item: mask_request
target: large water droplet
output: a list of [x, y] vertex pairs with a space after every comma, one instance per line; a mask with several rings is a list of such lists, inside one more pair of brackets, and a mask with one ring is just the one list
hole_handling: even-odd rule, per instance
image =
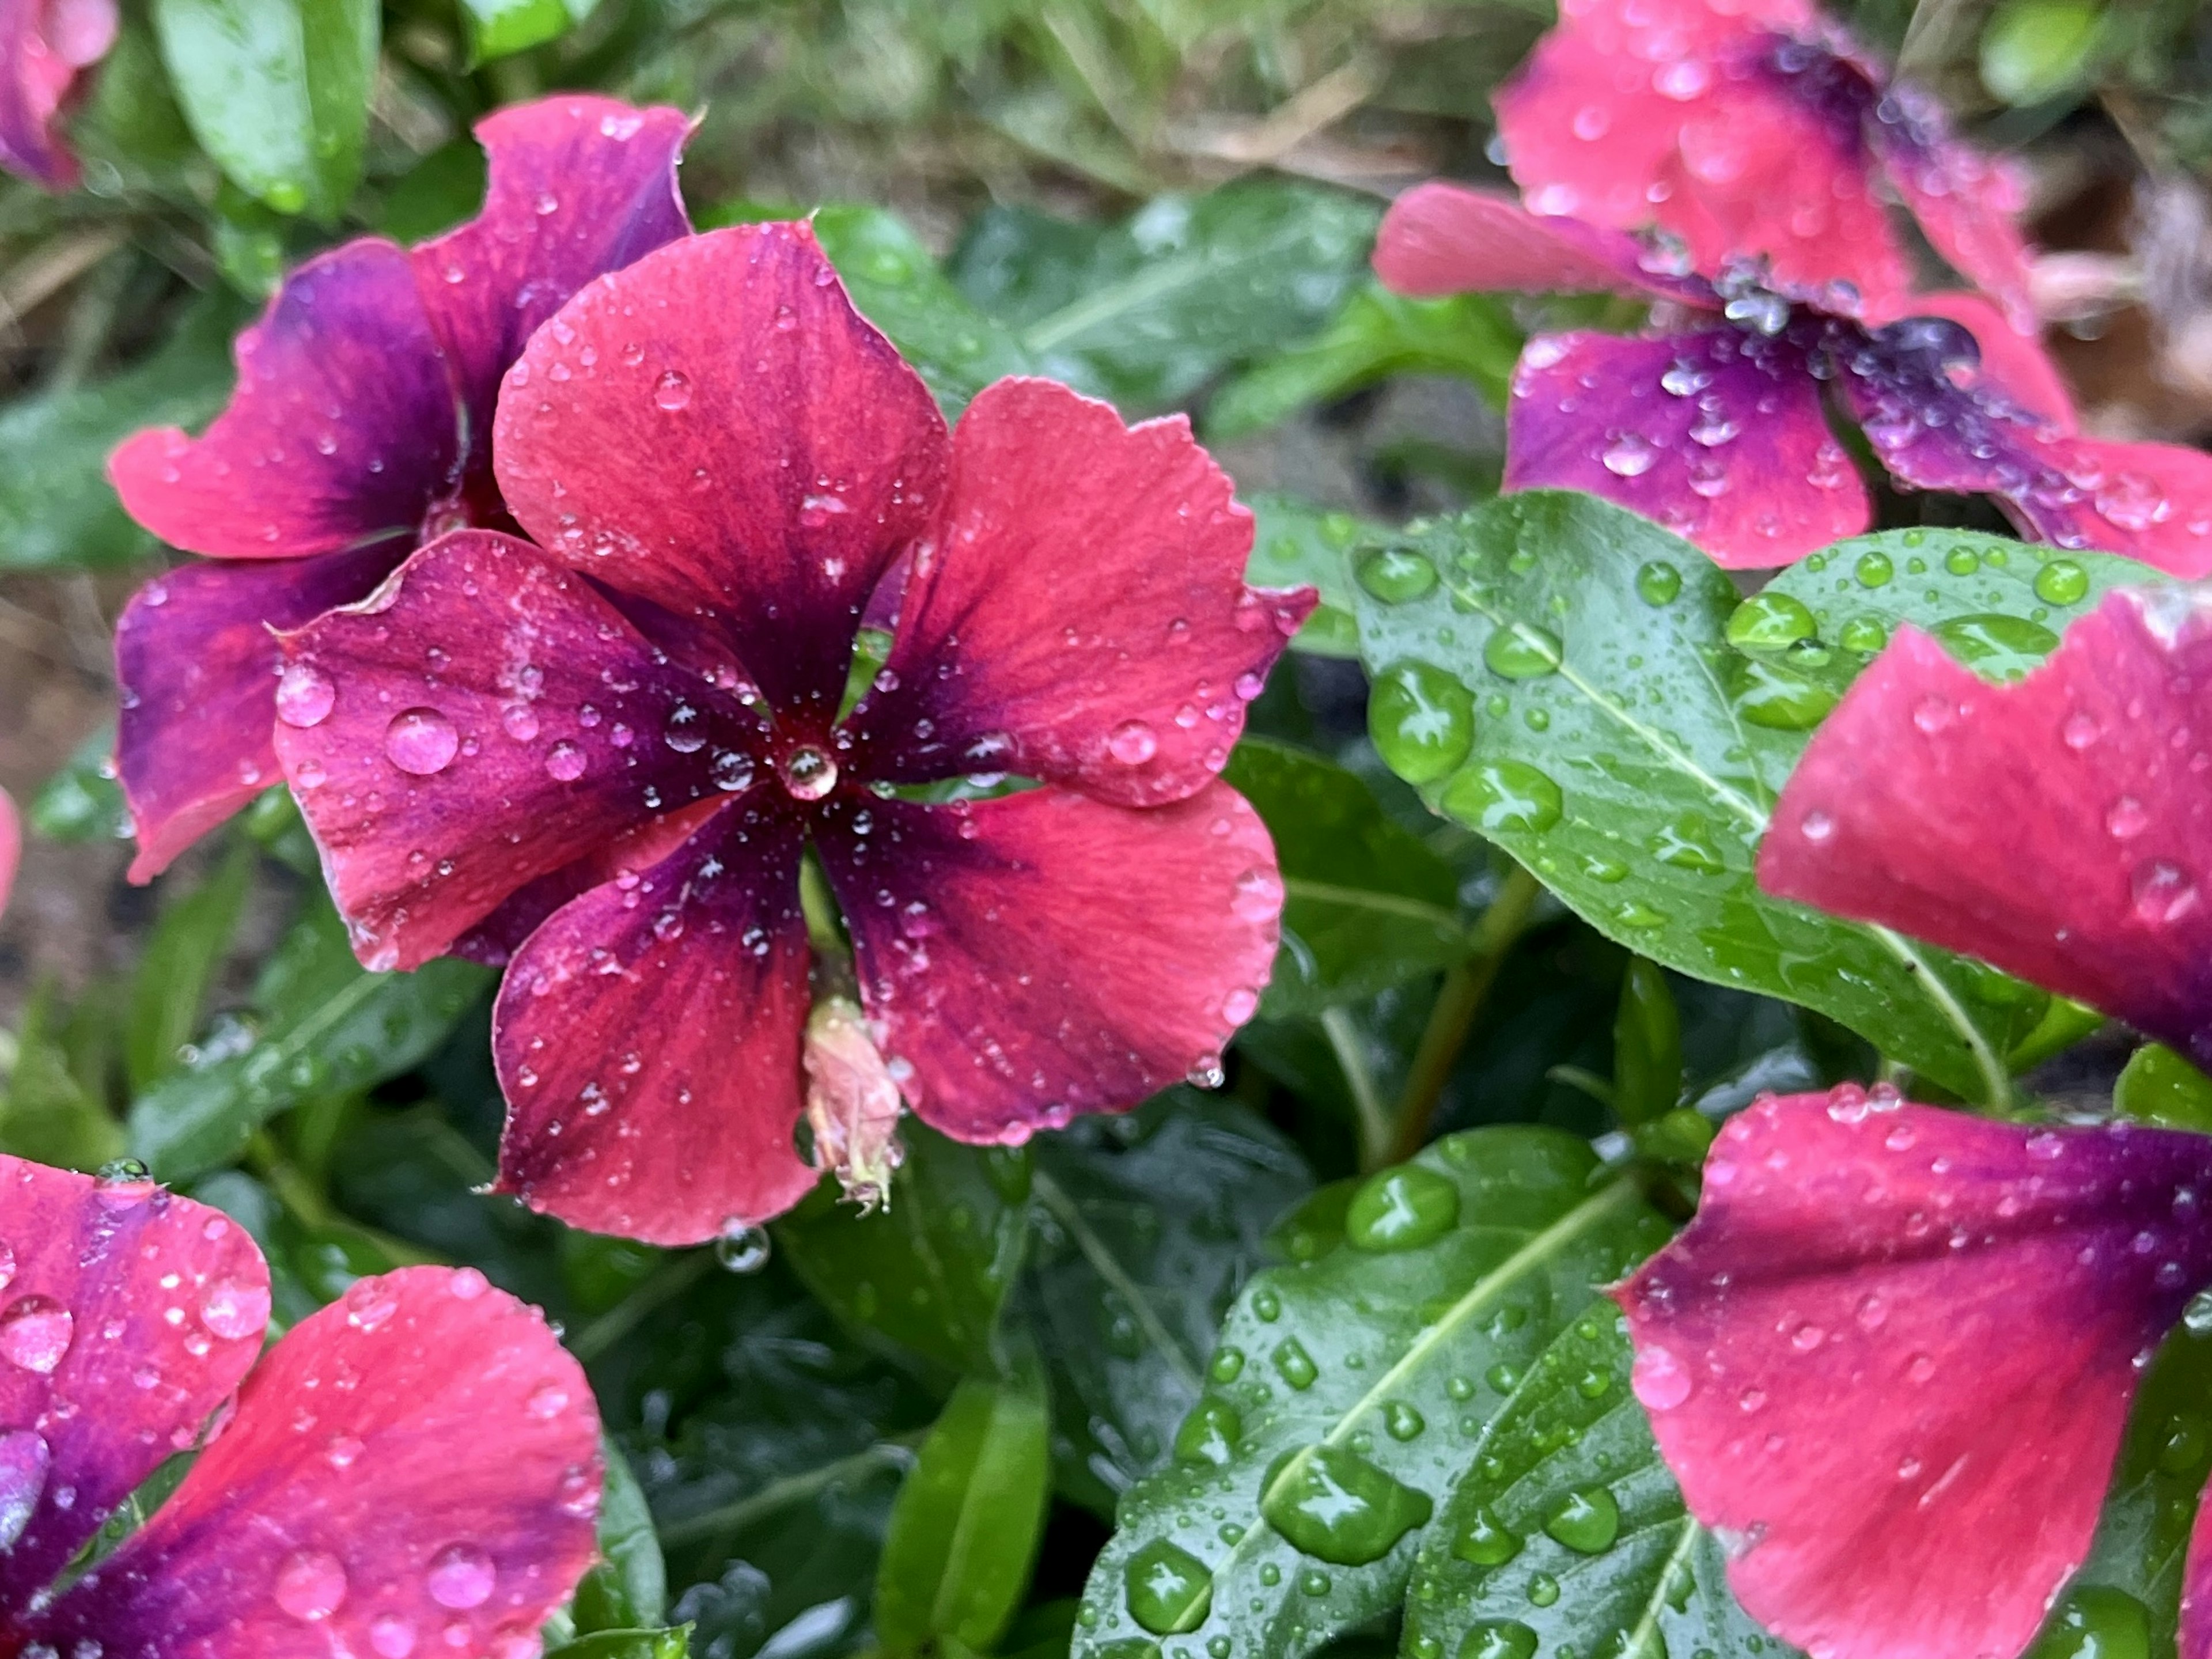
[[1458, 1185], [1444, 1176], [1419, 1164], [1407, 1164], [1372, 1176], [1358, 1189], [1346, 1212], [1345, 1230], [1347, 1241], [1358, 1249], [1371, 1252], [1389, 1252], [1418, 1248], [1443, 1235], [1457, 1224], [1462, 1199]]
[[271, 1309], [270, 1291], [265, 1283], [224, 1277], [207, 1285], [201, 1304], [201, 1322], [210, 1334], [226, 1341], [258, 1337], [266, 1327]]
[[823, 798], [836, 787], [839, 775], [836, 762], [826, 750], [808, 744], [793, 748], [784, 758], [779, 769], [787, 793], [796, 799], [812, 801]]
[[1631, 1371], [1632, 1389], [1638, 1401], [1650, 1411], [1666, 1411], [1680, 1407], [1689, 1398], [1693, 1382], [1689, 1370], [1668, 1349], [1656, 1346], [1644, 1346], [1638, 1350]]
[[1128, 766], [1139, 765], [1153, 757], [1158, 748], [1157, 733], [1146, 721], [1133, 720], [1117, 725], [1108, 736], [1107, 747], [1109, 756], [1119, 763]]
[[450, 764], [459, 749], [459, 735], [451, 720], [439, 710], [418, 706], [395, 715], [386, 728], [384, 746], [388, 759], [402, 771], [419, 776], [434, 775]]
[[1834, 708], [1838, 697], [1832, 689], [1777, 665], [1754, 659], [1738, 659], [1741, 667], [1735, 704], [1739, 715], [1748, 724], [1771, 730], [1800, 731], [1816, 726]]
[[2000, 680], [2020, 679], [2036, 666], [2060, 643], [2055, 633], [2027, 618], [1998, 613], [1949, 617], [1933, 624], [1929, 630], [1954, 655], [1986, 678]]
[[1658, 450], [1649, 440], [1633, 432], [1620, 433], [1608, 441], [1600, 453], [1601, 462], [1607, 471], [1624, 478], [1638, 477], [1649, 471], [1658, 459]]
[[1569, 1491], [1555, 1502], [1545, 1516], [1544, 1530], [1556, 1540], [1579, 1553], [1593, 1555], [1601, 1553], [1613, 1544], [1620, 1530], [1619, 1504], [1609, 1490], [1601, 1486]]
[[15, 1365], [40, 1375], [49, 1375], [58, 1367], [70, 1348], [74, 1327], [73, 1316], [52, 1298], [35, 1294], [16, 1298], [0, 1316], [0, 1356]]
[[575, 743], [564, 739], [555, 743], [546, 753], [544, 765], [547, 775], [558, 781], [574, 781], [581, 776], [586, 769], [586, 757], [584, 750]]
[[1291, 1389], [1301, 1391], [1310, 1387], [1318, 1376], [1318, 1367], [1298, 1339], [1293, 1336], [1284, 1339], [1271, 1353], [1270, 1360], [1277, 1372]]
[[1655, 561], [1640, 567], [1634, 582], [1639, 597], [1647, 604], [1655, 607], [1662, 607], [1671, 603], [1680, 593], [1682, 584], [1681, 572], [1674, 565], [1662, 561]]
[[1730, 616], [1725, 629], [1729, 643], [1741, 650], [1751, 652], [1777, 652], [1799, 641], [1817, 637], [1818, 623], [1809, 608], [1792, 596], [1768, 590], [1743, 601]]
[[2138, 866], [2130, 877], [2133, 908], [2138, 918], [2156, 927], [2181, 920], [2197, 907], [2199, 894], [2192, 876], [2180, 866], [2164, 860], [2150, 860]]
[[1482, 653], [1486, 668], [1502, 678], [1515, 680], [1538, 678], [1557, 672], [1563, 661], [1563, 647], [1558, 635], [1545, 628], [1516, 621], [1494, 629], [1486, 641]]
[[327, 1618], [343, 1604], [349, 1587], [343, 1565], [334, 1554], [305, 1548], [289, 1555], [278, 1570], [274, 1593], [278, 1607], [289, 1616], [305, 1622], [317, 1622]]
[[43, 1495], [50, 1464], [50, 1451], [46, 1441], [34, 1431], [16, 1430], [0, 1436], [0, 1552], [10, 1551], [22, 1535]]
[[1167, 1539], [1159, 1539], [1134, 1552], [1125, 1565], [1123, 1575], [1127, 1607], [1139, 1626], [1157, 1636], [1193, 1632], [1205, 1621], [1211, 1602], [1212, 1583], [1211, 1571], [1200, 1560]]
[[1242, 1416], [1228, 1402], [1216, 1399], [1202, 1399], [1180, 1425], [1174, 1442], [1174, 1454], [1178, 1461], [1188, 1463], [1224, 1466], [1231, 1460], [1237, 1441], [1242, 1437]]
[[1439, 802], [1447, 814], [1488, 834], [1504, 832], [1540, 833], [1557, 824], [1564, 811], [1560, 786], [1543, 770], [1522, 762], [1508, 759], [1481, 763], [1461, 770], [1444, 789]]
[[1727, 858], [1708, 822], [1699, 815], [1685, 812], [1667, 822], [1650, 839], [1650, 850], [1659, 861], [1673, 867], [1707, 875], [1723, 873], [1728, 867]]
[[1523, 1546], [1522, 1537], [1504, 1524], [1488, 1507], [1479, 1507], [1455, 1534], [1451, 1547], [1453, 1554], [1477, 1566], [1495, 1566], [1509, 1561], [1519, 1553]]
[[1369, 701], [1370, 733], [1382, 759], [1401, 777], [1415, 784], [1431, 782], [1458, 769], [1473, 746], [1475, 721], [1473, 696], [1455, 676], [1427, 663], [1408, 659], [1385, 669], [1375, 680]]
[[1267, 1522], [1303, 1553], [1333, 1564], [1354, 1567], [1379, 1560], [1409, 1532], [1429, 1521], [1434, 1505], [1428, 1496], [1403, 1484], [1379, 1467], [1345, 1448], [1322, 1444], [1292, 1452], [1268, 1477], [1260, 1506]]
[[276, 693], [276, 706], [279, 718], [287, 725], [298, 728], [310, 728], [320, 723], [332, 711], [337, 690], [332, 682], [317, 668], [306, 663], [295, 662], [287, 665], [280, 675]]
[[678, 371], [670, 369], [659, 377], [654, 387], [653, 400], [656, 405], [664, 411], [673, 412], [684, 409], [691, 399], [692, 389], [688, 378]]
[[2148, 1616], [2142, 1604], [2123, 1590], [2106, 1585], [2084, 1585], [2070, 1590], [2050, 1618], [2023, 1659], [2148, 1659], [2152, 1650]]
[[1894, 568], [1892, 560], [1886, 555], [1877, 550], [1870, 550], [1861, 555], [1855, 563], [1854, 573], [1859, 585], [1869, 589], [1878, 589], [1887, 585], [1893, 579]]
[[485, 1552], [471, 1543], [456, 1543], [447, 1546], [431, 1559], [425, 1584], [433, 1601], [450, 1611], [465, 1611], [482, 1605], [491, 1597], [495, 1580], [495, 1565]]
[[2089, 575], [2081, 565], [2070, 559], [2057, 558], [2045, 564], [2033, 580], [2033, 588], [2037, 598], [2050, 605], [2074, 605], [2087, 596], [2089, 586]]
[[728, 1273], [744, 1274], [758, 1272], [767, 1264], [771, 1250], [769, 1237], [764, 1229], [734, 1218], [726, 1222], [714, 1243], [717, 1261]]
[[1422, 598], [1435, 589], [1439, 579], [1435, 565], [1424, 555], [1410, 548], [1395, 547], [1372, 551], [1361, 559], [1357, 568], [1357, 578], [1362, 588], [1384, 604], [1401, 604]]
[[1534, 1659], [1540, 1642], [1536, 1631], [1516, 1620], [1480, 1621], [1470, 1626], [1460, 1647], [1457, 1659]]

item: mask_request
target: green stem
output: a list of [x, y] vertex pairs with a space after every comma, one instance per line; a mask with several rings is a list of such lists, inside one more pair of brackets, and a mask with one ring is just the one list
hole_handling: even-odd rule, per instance
[[647, 1315], [686, 1291], [715, 1264], [712, 1251], [696, 1251], [667, 1263], [621, 1302], [586, 1326], [567, 1344], [577, 1358], [587, 1364], [599, 1358], [626, 1337]]
[[1361, 1048], [1359, 1034], [1346, 1008], [1333, 1006], [1322, 1014], [1319, 1021], [1344, 1077], [1353, 1103], [1358, 1130], [1362, 1171], [1380, 1168], [1388, 1158], [1392, 1138], [1392, 1119], [1376, 1088], [1372, 1074]]
[[284, 1157], [267, 1131], [256, 1132], [248, 1147], [246, 1163], [296, 1221], [311, 1231], [346, 1231], [365, 1239], [398, 1266], [444, 1264], [447, 1258], [356, 1220], [334, 1207], [314, 1182]]
[[1395, 1131], [1388, 1161], [1394, 1164], [1410, 1158], [1428, 1139], [1431, 1125], [1455, 1065], [1504, 961], [1523, 931], [1541, 888], [1534, 877], [1516, 864], [1480, 920], [1476, 953], [1448, 971], [1414, 1057], [1395, 1115]]
[[755, 1494], [720, 1509], [660, 1525], [657, 1530], [663, 1546], [673, 1547], [733, 1531], [814, 1495], [839, 1480], [866, 1474], [878, 1466], [908, 1466], [922, 1435], [891, 1437], [820, 1468], [773, 1481]]

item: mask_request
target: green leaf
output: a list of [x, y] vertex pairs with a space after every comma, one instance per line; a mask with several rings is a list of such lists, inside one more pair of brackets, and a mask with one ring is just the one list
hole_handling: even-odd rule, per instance
[[112, 725], [95, 729], [79, 744], [63, 767], [42, 786], [29, 805], [27, 817], [31, 828], [43, 838], [63, 842], [125, 838], [131, 834], [131, 823], [122, 790], [115, 777], [112, 759], [116, 733]]
[[1624, 975], [1614, 1026], [1613, 1107], [1623, 1122], [1632, 1125], [1652, 1121], [1674, 1107], [1682, 1092], [1683, 1061], [1680, 1015], [1663, 972], [1653, 963], [1632, 957]]
[[336, 219], [360, 177], [380, 40], [380, 9], [374, 0], [153, 0], [152, 15], [161, 49], [187, 121], [204, 149], [240, 189], [283, 214], [307, 212], [325, 223]]
[[2113, 1108], [2122, 1116], [2161, 1127], [2212, 1133], [2212, 1080], [2183, 1055], [2160, 1044], [2143, 1045], [2132, 1054], [2113, 1085]]
[[1260, 1273], [1237, 1298], [1207, 1371], [1209, 1387], [1176, 1437], [1176, 1468], [1133, 1486], [1121, 1504], [1117, 1529], [1091, 1572], [1074, 1650], [1076, 1659], [1097, 1659], [1131, 1639], [1186, 1634], [1193, 1654], [1223, 1638], [1278, 1659], [1297, 1659], [1401, 1606], [1420, 1534], [1516, 1385], [1561, 1328], [1668, 1233], [1631, 1183], [1601, 1178], [1588, 1144], [1556, 1130], [1517, 1126], [1465, 1132], [1436, 1143], [1410, 1163], [1371, 1177], [1350, 1196], [1340, 1243], [1316, 1233], [1313, 1259]]
[[994, 208], [980, 217], [952, 258], [952, 279], [982, 311], [1012, 326], [1023, 348], [1053, 377], [1109, 397], [1127, 409], [1156, 408], [1180, 402], [1218, 373], [1320, 329], [1362, 278], [1380, 210], [1376, 203], [1345, 192], [1275, 177], [1242, 180], [1200, 197], [1161, 196], [1115, 227], [1066, 224], [1028, 210]]
[[1989, 17], [1979, 42], [1979, 73], [1984, 85], [1996, 98], [2015, 106], [2035, 104], [2082, 86], [2094, 71], [2107, 23], [2104, 7], [2095, 0], [2008, 0]]
[[208, 880], [168, 903], [148, 941], [131, 980], [129, 1019], [123, 1036], [125, 1073], [133, 1091], [143, 1091], [178, 1064], [178, 1051], [198, 1030], [209, 990], [229, 951], [256, 861], [252, 842], [236, 841]]
[[598, 1522], [598, 1543], [601, 1559], [578, 1586], [570, 1611], [576, 1631], [585, 1633], [656, 1627], [666, 1613], [666, 1571], [646, 1498], [619, 1449], [610, 1441], [602, 1443], [606, 1475]]
[[169, 341], [145, 361], [103, 379], [0, 404], [0, 449], [13, 458], [0, 473], [0, 569], [108, 568], [143, 556], [155, 546], [153, 538], [125, 516], [106, 477], [106, 459], [116, 444], [142, 428], [173, 424], [196, 428], [222, 407], [233, 381], [227, 343], [239, 314], [232, 301], [219, 300], [193, 305]]
[[1330, 1006], [1363, 1000], [1392, 986], [1432, 973], [1465, 958], [1473, 946], [1458, 908], [1456, 878], [1449, 866], [1387, 816], [1361, 778], [1317, 755], [1260, 738], [1247, 738], [1234, 751], [1224, 778], [1253, 803], [1273, 838], [1285, 889], [1281, 943], [1262, 1007], [1273, 1018], [1318, 1012]]
[[689, 1659], [690, 1625], [672, 1628], [614, 1630], [599, 1632], [550, 1650], [545, 1659]]
[[1032, 1142], [1037, 1220], [1021, 1301], [1027, 1324], [1042, 1349], [1053, 1391], [1056, 1485], [1064, 1494], [1107, 1516], [1121, 1491], [1164, 1462], [1176, 1427], [1200, 1393], [1205, 1362], [1232, 1294], [1263, 1259], [1265, 1231], [1310, 1188], [1311, 1178], [1296, 1149], [1245, 1108], [1180, 1085], [1121, 1117], [1091, 1117]]
[[1565, 1651], [1640, 1659], [1647, 1656], [1700, 1653], [1731, 1659], [1790, 1652], [1743, 1613], [1727, 1586], [1720, 1544], [1689, 1515], [1628, 1385], [1632, 1352], [1618, 1310], [1601, 1303], [1574, 1321], [1520, 1376], [1510, 1396], [1467, 1450], [1464, 1471], [1422, 1543], [1407, 1596], [1402, 1652], [1425, 1659], [1465, 1653], [1471, 1659], [1517, 1659]]
[[1042, 1372], [1032, 1356], [1001, 1381], [970, 1377], [959, 1384], [925, 1442], [893, 1507], [877, 1581], [875, 1624], [881, 1644], [890, 1652], [911, 1652], [933, 1638], [949, 1638], [971, 1650], [987, 1650], [1004, 1629], [1025, 1592], [1042, 1529], [1049, 1484], [1047, 1402]]
[[15, 1038], [15, 1058], [0, 1098], [0, 1151], [47, 1164], [84, 1170], [94, 1170], [119, 1154], [123, 1148], [122, 1129], [84, 1080], [74, 1073], [62, 1040], [63, 1013], [54, 986], [50, 981], [37, 987], [24, 1011]]
[[775, 1226], [777, 1245], [813, 1294], [853, 1325], [872, 1330], [956, 1371], [994, 1370], [998, 1315], [1018, 1267], [1025, 1228], [1030, 1176], [1028, 1153], [1018, 1148], [974, 1148], [956, 1143], [909, 1117], [901, 1127], [907, 1153], [884, 1208], [862, 1216], [826, 1181]]
[[1355, 659], [1358, 655], [1357, 624], [1351, 613], [1350, 574], [1346, 561], [1352, 550], [1381, 533], [1346, 514], [1325, 510], [1278, 495], [1261, 494], [1245, 498], [1255, 518], [1255, 540], [1246, 574], [1247, 583], [1260, 588], [1316, 587], [1322, 600], [1294, 638], [1292, 648], [1313, 655]]
[[137, 1098], [129, 1115], [130, 1148], [165, 1181], [184, 1181], [234, 1158], [261, 1123], [309, 1097], [358, 1091], [406, 1070], [426, 1056], [492, 977], [488, 969], [456, 959], [440, 959], [409, 974], [371, 974], [357, 967], [347, 943], [343, 925], [326, 903], [319, 902], [293, 929], [269, 964], [254, 996], [258, 1023], [235, 1028], [223, 1041], [204, 1044], [198, 1063], [170, 1073]]
[[1384, 599], [1363, 584], [1358, 598], [1363, 651], [1374, 676], [1370, 730], [1383, 758], [1438, 811], [1503, 846], [1596, 929], [1636, 952], [1694, 977], [1799, 1002], [1842, 1022], [1944, 1087], [1976, 1100], [2003, 1101], [2010, 1091], [2003, 1056], [2044, 1012], [2048, 996], [1989, 969], [1899, 936], [1767, 897], [1756, 885], [1753, 859], [1778, 793], [1833, 695], [1820, 684], [1775, 696], [1764, 665], [1731, 648], [1744, 635], [1734, 585], [1696, 550], [1637, 515], [1584, 495], [1530, 490], [1409, 532], [1389, 552], [1431, 562], [1438, 580], [1418, 596]]
[[473, 65], [537, 46], [558, 38], [587, 17], [595, 8], [595, 0], [460, 0], [460, 9], [470, 63]]
[[860, 312], [885, 334], [924, 378], [951, 421], [983, 386], [1003, 377], [1036, 374], [1038, 368], [1007, 328], [979, 312], [940, 270], [935, 259], [897, 216], [880, 209], [854, 204], [824, 206], [812, 217], [816, 232]]
[[1472, 381], [1494, 406], [1502, 407], [1523, 337], [1504, 306], [1492, 296], [1469, 294], [1432, 300], [1400, 296], [1372, 281], [1354, 292], [1322, 333], [1264, 359], [1218, 391], [1207, 404], [1206, 429], [1209, 442], [1230, 440], [1269, 428], [1314, 404], [1329, 402], [1395, 375], [1418, 374], [1450, 376]]

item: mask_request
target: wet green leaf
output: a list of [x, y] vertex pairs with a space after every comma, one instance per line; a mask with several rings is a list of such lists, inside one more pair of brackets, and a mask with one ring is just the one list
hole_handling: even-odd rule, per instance
[[181, 894], [166, 907], [144, 949], [132, 978], [128, 1021], [123, 1036], [126, 1077], [133, 1091], [143, 1091], [177, 1065], [179, 1051], [198, 1028], [207, 994], [230, 949], [256, 860], [252, 842], [235, 842], [204, 883]]
[[1176, 1467], [1133, 1486], [1119, 1507], [1116, 1532], [1091, 1572], [1074, 1649], [1078, 1659], [1101, 1659], [1127, 1641], [1187, 1634], [1194, 1654], [1218, 1639], [1283, 1659], [1297, 1659], [1401, 1605], [1422, 1533], [1517, 1383], [1562, 1327], [1592, 1307], [1599, 1291], [1665, 1238], [1667, 1227], [1630, 1185], [1601, 1180], [1586, 1143], [1559, 1132], [1520, 1126], [1451, 1135], [1352, 1193], [1337, 1243], [1319, 1239], [1311, 1259], [1258, 1273], [1238, 1297], [1206, 1370], [1208, 1387], [1176, 1438]]
[[55, 986], [48, 981], [34, 990], [15, 1032], [15, 1057], [0, 1097], [0, 1152], [53, 1165], [86, 1170], [95, 1170], [123, 1152], [123, 1132], [93, 1086], [73, 1070], [64, 1040], [66, 1014]]
[[595, 0], [462, 0], [459, 7], [471, 63], [481, 63], [535, 47], [558, 38], [590, 15], [595, 6]]
[[43, 785], [30, 804], [27, 816], [32, 830], [48, 840], [81, 842], [128, 836], [131, 829], [121, 787], [113, 775], [112, 758], [116, 738], [112, 726], [97, 728], [76, 747], [66, 763]]
[[1245, 578], [1255, 587], [1278, 588], [1313, 586], [1322, 600], [1293, 639], [1292, 648], [1306, 654], [1344, 658], [1358, 657], [1358, 629], [1350, 609], [1351, 560], [1357, 549], [1387, 534], [1347, 514], [1325, 510], [1279, 495], [1263, 493], [1244, 498], [1255, 517], [1254, 544]]
[[1468, 1655], [1470, 1659], [1522, 1659], [1571, 1647], [1581, 1654], [1622, 1656], [1705, 1653], [1729, 1659], [1790, 1652], [1745, 1615], [1727, 1586], [1720, 1544], [1689, 1515], [1628, 1385], [1632, 1352], [1617, 1309], [1600, 1302], [1564, 1329], [1522, 1376], [1489, 1425], [1422, 1543], [1407, 1601], [1403, 1651], [1411, 1655]]
[[1632, 957], [1624, 975], [1614, 1026], [1613, 1106], [1624, 1123], [1637, 1124], [1656, 1120], [1675, 1106], [1682, 1091], [1683, 1063], [1680, 1014], [1662, 970], [1644, 958]]
[[1990, 16], [1983, 29], [1979, 48], [1979, 70], [1984, 86], [1996, 97], [2014, 106], [2034, 104], [2081, 86], [2094, 71], [2106, 22], [2104, 6], [2096, 0], [2006, 0]]
[[645, 1496], [617, 1446], [605, 1443], [605, 1480], [598, 1522], [599, 1562], [579, 1584], [570, 1611], [574, 1628], [582, 1634], [658, 1626], [666, 1613], [667, 1587], [665, 1564]]
[[1499, 843], [1601, 933], [1679, 972], [1808, 1005], [1860, 1031], [1887, 1054], [1971, 1099], [2004, 1098], [2010, 1090], [2003, 1057], [2045, 1012], [2046, 994], [1936, 948], [1766, 897], [1756, 885], [1753, 860], [1778, 791], [1835, 692], [1808, 681], [1781, 701], [1753, 671], [1818, 630], [1817, 618], [1779, 582], [1740, 608], [1736, 589], [1701, 553], [1646, 520], [1585, 495], [1531, 490], [1409, 532], [1405, 545], [1433, 562], [1440, 580], [1417, 598], [1358, 597], [1364, 653], [1376, 678], [1370, 730], [1382, 757], [1438, 811]]
[[1388, 817], [1362, 779], [1316, 754], [1252, 737], [1238, 744], [1224, 776], [1257, 808], [1275, 843], [1285, 890], [1282, 939], [1262, 1008], [1272, 1018], [1316, 1012], [1329, 1006], [1361, 1000], [1395, 984], [1431, 973], [1464, 958], [1473, 946], [1458, 908], [1456, 877], [1442, 859]]
[[658, 1630], [631, 1629], [600, 1631], [549, 1650], [545, 1659], [689, 1659], [691, 1626], [687, 1626]]

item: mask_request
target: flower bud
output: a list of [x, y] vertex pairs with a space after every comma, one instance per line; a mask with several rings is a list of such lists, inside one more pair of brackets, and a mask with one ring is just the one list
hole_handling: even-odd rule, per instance
[[808, 1081], [805, 1111], [813, 1135], [813, 1157], [816, 1168], [834, 1170], [847, 1197], [860, 1204], [864, 1212], [888, 1203], [891, 1175], [904, 1158], [895, 1129], [903, 1109], [898, 1086], [868, 1030], [861, 1009], [843, 997], [830, 997], [816, 1005], [806, 1024], [803, 1060]]

